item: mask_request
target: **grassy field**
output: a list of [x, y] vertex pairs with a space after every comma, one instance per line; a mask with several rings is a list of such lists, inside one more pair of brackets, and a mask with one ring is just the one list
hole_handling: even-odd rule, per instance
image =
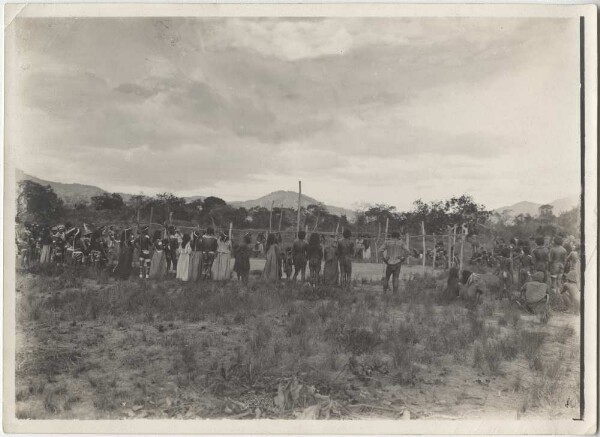
[[67, 270], [62, 272], [22, 272], [17, 275], [17, 312], [16, 403], [18, 419], [244, 418], [287, 418], [352, 419], [372, 417], [407, 419], [506, 417], [572, 418], [579, 414], [579, 318], [556, 310], [545, 324], [537, 316], [524, 313], [507, 301], [496, 300], [495, 278], [489, 274], [485, 279], [489, 286], [483, 304], [471, 309], [461, 300], [442, 305], [438, 299], [444, 278], [405, 278], [398, 295], [383, 295], [380, 282], [358, 277], [351, 292], [327, 287], [314, 292], [300, 285], [262, 283], [255, 275], [247, 289], [235, 281], [224, 285], [215, 283], [181, 284], [171, 280], [158, 283], [133, 280], [116, 283], [103, 274]]

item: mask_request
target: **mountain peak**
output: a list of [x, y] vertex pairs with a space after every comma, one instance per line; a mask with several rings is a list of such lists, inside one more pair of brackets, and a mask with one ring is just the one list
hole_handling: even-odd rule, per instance
[[[529, 201], [522, 201], [511, 205], [495, 209], [495, 212], [502, 214], [503, 212], [508, 210], [510, 216], [514, 217], [520, 214], [528, 214], [532, 216], [538, 216], [539, 208], [543, 204]], [[553, 206], [553, 213], [557, 215], [563, 212], [571, 210], [579, 205], [580, 199], [578, 195], [574, 195], [561, 198], [548, 203]]]

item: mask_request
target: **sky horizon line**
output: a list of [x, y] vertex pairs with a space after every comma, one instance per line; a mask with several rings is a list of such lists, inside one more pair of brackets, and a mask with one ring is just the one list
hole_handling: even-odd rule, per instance
[[[272, 190], [266, 193], [241, 199], [231, 199], [218, 195], [218, 193], [198, 194], [185, 194], [166, 190], [152, 193], [143, 191], [137, 192], [131, 192], [120, 190], [115, 190], [107, 189], [103, 186], [89, 182], [76, 182], [78, 181], [67, 182], [63, 180], [51, 180], [31, 174], [20, 169], [15, 169], [26, 175], [41, 180], [52, 183], [85, 185], [98, 188], [108, 193], [115, 193], [129, 195], [137, 195], [139, 194], [152, 197], [165, 192], [184, 198], [213, 196], [221, 198], [228, 203], [237, 202], [245, 202], [257, 199], [279, 191], [298, 193], [298, 190], [288, 189], [278, 189]], [[357, 201], [356, 204], [349, 206], [321, 200], [316, 196], [305, 193], [306, 184], [303, 180], [303, 190], [302, 195], [315, 199], [319, 202], [330, 206], [354, 211], [361, 205], [373, 205], [379, 203], [387, 204], [395, 207], [397, 211], [406, 211], [411, 209], [413, 203], [407, 208], [401, 208], [396, 205], [383, 202], [379, 202]], [[537, 204], [548, 204], [558, 200], [580, 196], [580, 193], [573, 193], [570, 195], [564, 196], [542, 202], [537, 200], [527, 199], [521, 199], [509, 205], [504, 204], [496, 206], [489, 206], [479, 200], [471, 195], [474, 201], [479, 204], [483, 204], [488, 210], [493, 211], [523, 202], [529, 202]], [[426, 202], [442, 201], [465, 194], [470, 195], [466, 192], [461, 194], [457, 194], [441, 199], [420, 199]], [[416, 197], [413, 202], [419, 200]]]

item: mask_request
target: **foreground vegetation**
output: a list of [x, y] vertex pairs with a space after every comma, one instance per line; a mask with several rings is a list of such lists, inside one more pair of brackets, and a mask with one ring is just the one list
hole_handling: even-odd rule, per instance
[[483, 304], [469, 309], [460, 300], [446, 305], [437, 301], [444, 278], [418, 278], [405, 281], [398, 295], [383, 295], [380, 285], [361, 280], [349, 291], [323, 287], [314, 292], [300, 285], [263, 283], [255, 277], [247, 289], [235, 282], [226, 284], [129, 281], [117, 282], [91, 270], [26, 271], [17, 275], [17, 314], [16, 397], [18, 418], [247, 418], [358, 418], [362, 417], [417, 418], [504, 416], [576, 417], [578, 413], [579, 349], [576, 316], [556, 312], [545, 325], [534, 315], [526, 315], [506, 301], [496, 300], [493, 277], [487, 277], [488, 291]]

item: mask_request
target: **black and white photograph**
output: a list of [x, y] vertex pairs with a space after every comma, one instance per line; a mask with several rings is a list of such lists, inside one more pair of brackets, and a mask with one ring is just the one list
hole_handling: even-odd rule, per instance
[[157, 5], [104, 5], [8, 5], [5, 12], [4, 427], [11, 431], [101, 432], [94, 423], [122, 432], [185, 432], [402, 433], [542, 432], [591, 433], [596, 429], [597, 232], [596, 107], [597, 99], [596, 12], [595, 6], [470, 7], [383, 5], [373, 10], [359, 5], [279, 5], [280, 9], [249, 5], [182, 5], [171, 14]]

